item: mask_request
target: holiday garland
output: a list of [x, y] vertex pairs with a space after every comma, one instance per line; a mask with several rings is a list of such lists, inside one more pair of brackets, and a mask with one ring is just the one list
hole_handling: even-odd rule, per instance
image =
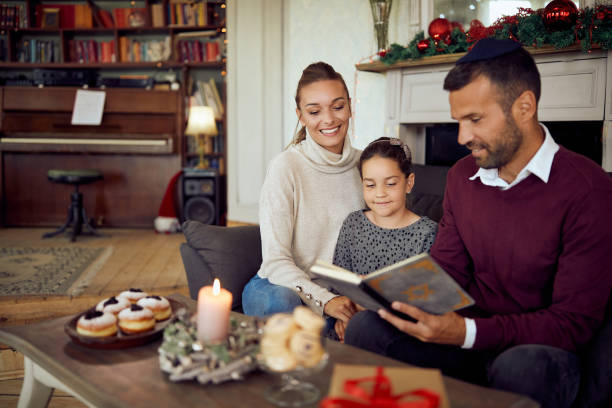
[[612, 48], [612, 7], [602, 5], [577, 10], [575, 14], [575, 20], [569, 24], [552, 24], [550, 19], [546, 19], [545, 10], [534, 10], [526, 8], [518, 8], [519, 12], [512, 16], [503, 16], [489, 27], [485, 27], [477, 20], [473, 20], [470, 25], [470, 29], [466, 32], [455, 23], [445, 36], [433, 29], [432, 35], [432, 26], [444, 20], [447, 24], [451, 24], [443, 19], [435, 19], [430, 25], [429, 33], [430, 37], [426, 39], [424, 31], [418, 32], [406, 47], [393, 42], [390, 48], [379, 53], [380, 60], [386, 64], [393, 64], [399, 61], [411, 59], [415, 60], [427, 56], [458, 53], [467, 51], [481, 38], [513, 39], [525, 46], [537, 47], [552, 46], [556, 49], [566, 48], [575, 44], [579, 43], [583, 52], [590, 52], [595, 45], [606, 51]]

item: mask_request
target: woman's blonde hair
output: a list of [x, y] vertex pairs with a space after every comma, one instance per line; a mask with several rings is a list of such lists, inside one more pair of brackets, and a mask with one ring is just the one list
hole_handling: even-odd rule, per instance
[[[311, 64], [304, 69], [298, 84], [295, 97], [296, 105], [297, 109], [300, 110], [300, 95], [302, 88], [313, 83], [324, 80], [336, 80], [342, 83], [348, 99], [349, 95], [348, 89], [342, 75], [334, 70], [332, 66], [324, 62], [317, 62], [312, 64]], [[299, 125], [299, 119], [296, 125], [296, 131], [292, 144], [298, 144], [306, 138], [306, 129], [304, 125], [298, 131], [297, 129]]]

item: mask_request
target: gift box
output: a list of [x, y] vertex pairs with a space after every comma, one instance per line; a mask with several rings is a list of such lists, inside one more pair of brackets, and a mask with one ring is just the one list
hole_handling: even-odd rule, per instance
[[407, 408], [449, 408], [450, 404], [445, 389], [440, 371], [436, 369], [427, 369], [411, 367], [385, 367], [339, 364], [335, 363], [328, 396], [319, 403], [322, 408], [360, 408], [364, 407]]

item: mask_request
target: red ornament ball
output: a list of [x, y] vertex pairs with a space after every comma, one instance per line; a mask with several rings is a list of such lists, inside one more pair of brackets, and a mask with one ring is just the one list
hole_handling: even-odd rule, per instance
[[381, 58], [386, 56], [387, 52], [387, 50], [382, 50], [378, 52], [378, 54]]
[[421, 53], [425, 51], [429, 46], [429, 40], [427, 39], [422, 39], [416, 44], [417, 48]]
[[452, 29], [451, 23], [447, 19], [443, 18], [435, 18], [429, 25], [428, 30], [429, 36], [435, 40], [441, 40], [449, 37]]
[[549, 31], [557, 31], [570, 29], [575, 24], [578, 12], [576, 5], [570, 0], [552, 0], [544, 9], [542, 17], [546, 26]]
[[596, 19], [600, 20], [604, 20], [605, 19], [605, 15], [606, 15], [604, 11], [600, 11], [596, 13]]

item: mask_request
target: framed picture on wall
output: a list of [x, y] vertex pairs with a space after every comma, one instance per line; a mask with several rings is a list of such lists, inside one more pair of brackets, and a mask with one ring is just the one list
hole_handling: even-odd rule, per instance
[[42, 24], [41, 24], [42, 28], [59, 28], [59, 21], [60, 21], [59, 17], [60, 9], [58, 8], [43, 8]]

